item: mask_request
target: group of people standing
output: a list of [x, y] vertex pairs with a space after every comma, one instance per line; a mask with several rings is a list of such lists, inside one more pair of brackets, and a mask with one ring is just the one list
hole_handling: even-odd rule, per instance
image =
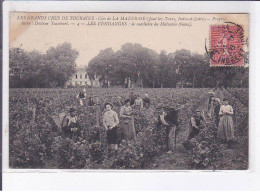
[[[104, 105], [104, 112], [102, 116], [103, 125], [106, 132], [107, 142], [109, 146], [109, 150], [117, 150], [119, 144], [121, 140], [131, 141], [135, 141], [136, 137], [136, 133], [134, 119], [134, 110], [150, 110], [150, 99], [148, 94], [145, 94], [143, 98], [139, 95], [135, 95], [132, 91], [128, 98], [123, 100], [121, 96], [119, 96], [115, 103], [106, 102]], [[79, 124], [75, 108], [70, 108], [69, 113], [62, 118], [61, 125], [63, 137], [67, 138], [77, 138], [80, 134], [80, 124]], [[86, 90], [84, 89], [79, 92], [76, 97], [80, 106], [85, 106], [85, 102], [87, 98]], [[97, 104], [96, 100], [94, 101], [93, 97], [90, 97], [86, 105], [90, 107], [90, 106], [94, 106]], [[120, 129], [119, 126], [119, 119], [120, 121]]]
[[203, 122], [207, 122], [206, 120], [208, 119], [214, 122], [215, 120], [215, 125], [217, 130], [216, 133], [216, 137], [223, 143], [228, 143], [228, 145], [231, 145], [234, 141], [235, 138], [234, 133], [234, 125], [232, 117], [234, 113], [233, 108], [229, 103], [229, 101], [227, 98], [223, 98], [223, 102], [222, 104], [220, 98], [217, 98], [215, 93], [211, 90], [209, 93], [209, 98], [207, 110], [207, 119], [206, 117], [203, 110], [196, 110], [194, 115], [191, 117], [190, 122], [190, 126], [191, 126], [189, 135], [188, 135], [187, 139], [183, 144], [185, 148], [189, 148], [190, 143], [189, 145], [191, 139], [198, 135], [200, 131], [203, 127]]
[[[135, 141], [136, 137], [135, 123], [134, 118], [134, 109], [136, 110], [140, 110], [144, 109], [148, 110], [150, 106], [150, 99], [147, 93], [144, 98], [141, 98], [140, 95], [136, 95], [132, 92], [129, 97], [123, 101], [121, 97], [119, 95], [116, 105], [119, 110], [119, 116], [118, 118], [118, 113], [114, 110], [113, 109], [114, 107], [112, 103], [107, 102], [104, 107], [105, 111], [103, 115], [103, 125], [106, 130], [107, 134], [107, 141], [110, 146], [110, 150], [114, 150], [116, 151], [121, 140], [131, 141]], [[120, 130], [119, 127], [119, 117], [120, 119]]]
[[208, 115], [211, 120], [212, 118], [212, 111], [215, 116], [216, 126], [218, 130], [217, 131], [217, 138], [225, 142], [225, 141], [230, 142], [234, 140], [235, 139], [234, 132], [234, 126], [233, 119], [232, 117], [234, 113], [233, 108], [229, 103], [229, 101], [227, 98], [223, 98], [223, 103], [221, 103], [220, 99], [215, 97], [215, 93], [212, 91], [209, 92], [210, 95], [208, 107]]
[[[116, 151], [120, 142], [118, 141], [123, 139], [127, 141], [135, 141], [136, 137], [134, 114], [134, 110], [145, 110], [148, 114], [152, 115], [150, 119], [154, 119], [157, 120], [157, 127], [160, 129], [164, 129], [166, 133], [165, 143], [167, 152], [173, 150], [173, 141], [176, 140], [176, 132], [179, 126], [178, 119], [178, 110], [173, 108], [163, 109], [162, 108], [157, 118], [151, 108], [151, 101], [147, 93], [143, 97], [140, 95], [135, 95], [132, 91], [130, 96], [123, 101], [120, 95], [116, 104], [115, 105], [109, 102], [104, 103], [103, 125], [107, 135], [107, 142], [109, 146], [109, 150], [113, 150]], [[208, 119], [213, 120], [214, 118], [217, 130], [217, 137], [223, 141], [230, 141], [234, 140], [234, 128], [232, 116], [233, 114], [233, 109], [228, 100], [224, 97], [222, 105], [219, 98], [216, 97], [214, 91], [209, 91], [209, 99], [207, 113]], [[197, 109], [190, 119], [190, 130], [186, 140], [183, 144], [185, 148], [191, 139], [195, 137], [199, 134], [203, 124], [206, 120], [203, 110]], [[71, 138], [75, 134], [79, 133], [79, 126], [75, 109], [71, 108], [68, 115], [62, 120], [62, 129], [65, 135]], [[81, 106], [83, 103], [82, 99], [86, 97], [85, 91], [80, 91], [77, 97]], [[88, 104], [93, 105], [95, 104], [92, 98]], [[114, 110], [114, 106], [116, 106], [116, 110]], [[120, 122], [120, 128], [118, 127]]]
[[[80, 106], [84, 106], [84, 100], [85, 100], [87, 96], [85, 87], [83, 90], [79, 90], [81, 91], [77, 94], [77, 98], [79, 102]], [[94, 106], [95, 104], [94, 100], [92, 96], [90, 96], [88, 100], [88, 106]]]

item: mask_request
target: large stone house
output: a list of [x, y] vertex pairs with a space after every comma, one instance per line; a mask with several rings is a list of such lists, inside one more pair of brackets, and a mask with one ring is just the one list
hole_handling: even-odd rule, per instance
[[94, 80], [90, 80], [90, 79], [87, 73], [85, 68], [76, 68], [76, 72], [66, 84], [66, 87], [100, 87], [100, 84], [98, 79], [96, 76]]

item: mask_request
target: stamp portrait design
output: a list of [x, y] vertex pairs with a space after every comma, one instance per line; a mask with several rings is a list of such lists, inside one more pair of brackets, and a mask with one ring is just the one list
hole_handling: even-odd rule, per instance
[[[249, 14], [186, 14], [152, 13], [50, 13], [10, 12], [9, 61], [9, 169], [103, 169], [124, 170], [128, 169], [151, 170], [248, 170], [248, 155], [249, 133], [248, 118], [249, 108], [248, 103], [249, 93], [249, 53], [247, 45], [249, 30]], [[205, 39], [207, 39], [206, 48], [205, 52]]]

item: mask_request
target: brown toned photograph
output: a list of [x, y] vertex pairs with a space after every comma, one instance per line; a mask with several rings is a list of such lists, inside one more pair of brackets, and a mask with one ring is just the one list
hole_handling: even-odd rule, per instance
[[9, 169], [86, 169], [139, 170], [248, 170], [249, 119], [249, 14], [188, 14], [154, 13], [56, 13], [10, 12], [9, 19]]

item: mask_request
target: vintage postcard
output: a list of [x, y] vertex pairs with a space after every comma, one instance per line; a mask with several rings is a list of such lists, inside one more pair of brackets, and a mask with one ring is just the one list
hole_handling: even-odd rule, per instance
[[138, 170], [249, 170], [249, 121], [249, 14], [186, 14], [164, 13], [89, 13], [9, 12], [9, 169], [88, 169]]

